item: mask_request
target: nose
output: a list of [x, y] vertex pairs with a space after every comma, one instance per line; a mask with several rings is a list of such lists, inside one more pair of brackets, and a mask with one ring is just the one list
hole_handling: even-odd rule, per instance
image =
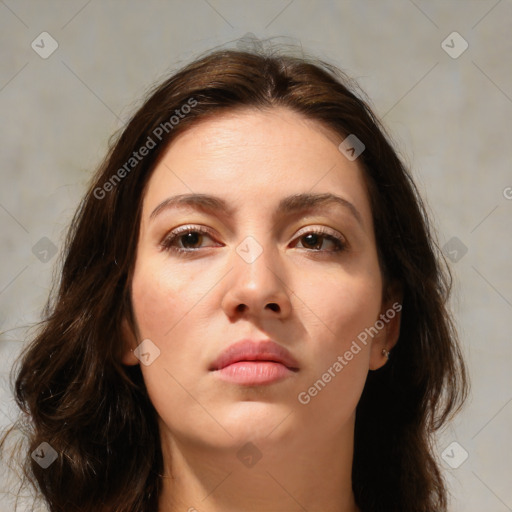
[[[290, 297], [293, 292], [286, 283], [285, 271], [279, 260], [276, 250], [269, 247], [264, 248], [254, 240], [247, 245], [240, 244], [238, 251], [234, 251], [232, 261], [233, 271], [229, 272], [229, 279], [226, 284], [227, 290], [222, 300], [222, 307], [228, 317], [232, 319], [241, 316], [246, 316], [285, 319], [291, 313], [291, 304]], [[245, 252], [241, 247], [251, 250]]]

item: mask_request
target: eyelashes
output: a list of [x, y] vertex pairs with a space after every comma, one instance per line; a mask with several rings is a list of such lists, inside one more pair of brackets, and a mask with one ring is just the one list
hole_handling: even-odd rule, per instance
[[[212, 231], [207, 228], [198, 226], [183, 226], [172, 231], [164, 238], [160, 244], [162, 250], [182, 256], [197, 254], [201, 249], [210, 248], [213, 246], [189, 248], [176, 246], [176, 242], [194, 245], [202, 242], [204, 237], [213, 239], [214, 235]], [[339, 253], [344, 251], [347, 247], [345, 240], [340, 236], [333, 233], [325, 228], [316, 228], [303, 231], [294, 238], [294, 241], [298, 240], [306, 251], [314, 253]], [[333, 245], [334, 249], [329, 250], [317, 248], [323, 246], [326, 241]], [[311, 249], [305, 246], [310, 246], [314, 248]]]
[[[168, 236], [167, 235], [164, 239], [160, 244], [163, 249], [169, 252], [175, 252], [180, 254], [197, 252], [199, 250], [198, 248], [190, 249], [185, 248], [177, 247], [173, 245], [175, 241], [187, 235], [196, 233], [202, 236], [206, 235], [213, 239], [213, 233], [209, 230], [205, 228], [194, 227], [186, 226], [173, 230]], [[190, 238], [188, 242], [189, 243], [191, 242]], [[193, 242], [193, 236], [192, 238], [192, 244]]]

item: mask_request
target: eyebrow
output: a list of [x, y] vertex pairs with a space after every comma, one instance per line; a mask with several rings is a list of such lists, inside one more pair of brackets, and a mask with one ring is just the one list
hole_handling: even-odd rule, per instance
[[[341, 205], [352, 214], [362, 227], [363, 225], [362, 216], [355, 206], [347, 200], [341, 197], [331, 193], [301, 193], [288, 196], [282, 199], [279, 203], [276, 210], [276, 214], [289, 214], [307, 210], [320, 206]], [[221, 213], [229, 217], [233, 217], [236, 210], [232, 207], [221, 197], [205, 194], [198, 194], [192, 193], [172, 196], [161, 202], [152, 212], [149, 218], [153, 219], [164, 210], [183, 207], [191, 207], [209, 213]]]

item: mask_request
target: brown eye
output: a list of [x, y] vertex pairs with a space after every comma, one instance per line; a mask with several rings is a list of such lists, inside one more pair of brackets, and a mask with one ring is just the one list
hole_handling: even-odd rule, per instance
[[[185, 248], [191, 248], [189, 245], [194, 246], [201, 242], [204, 235], [196, 231], [190, 231], [185, 234], [179, 235], [175, 238], [182, 243]], [[193, 249], [197, 247], [192, 247]]]
[[160, 244], [164, 250], [180, 253], [191, 253], [196, 252], [200, 249], [205, 237], [212, 239], [208, 230], [201, 228], [193, 228], [185, 226], [184, 228], [173, 230]]
[[[343, 240], [338, 237], [320, 230], [321, 231], [312, 231], [301, 235], [298, 239], [303, 247], [298, 248], [312, 249], [315, 252], [339, 252], [346, 248]], [[322, 249], [322, 247], [326, 242], [326, 241], [334, 246], [334, 249]]]

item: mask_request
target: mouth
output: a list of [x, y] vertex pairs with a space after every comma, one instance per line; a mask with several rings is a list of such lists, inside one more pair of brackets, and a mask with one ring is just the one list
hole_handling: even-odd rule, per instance
[[243, 360], [232, 363], [214, 371], [222, 380], [234, 383], [248, 385], [258, 385], [269, 384], [284, 380], [288, 377], [291, 377], [294, 373], [298, 372], [298, 368], [289, 368], [280, 362], [264, 360]]
[[251, 385], [270, 384], [290, 377], [299, 371], [298, 363], [288, 350], [271, 340], [256, 341], [248, 340], [242, 340], [227, 348], [212, 364], [209, 369], [222, 380], [239, 384]]

